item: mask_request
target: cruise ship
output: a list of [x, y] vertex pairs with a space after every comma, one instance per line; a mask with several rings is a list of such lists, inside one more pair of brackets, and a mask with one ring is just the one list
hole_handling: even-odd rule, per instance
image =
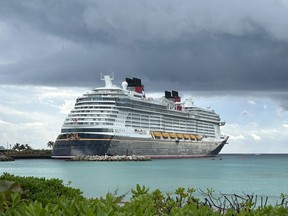
[[222, 135], [219, 128], [226, 123], [221, 121], [219, 115], [214, 110], [201, 108], [194, 105], [191, 98], [183, 102], [177, 91], [164, 91], [162, 97], [158, 98], [146, 97], [144, 90], [144, 86], [139, 78], [127, 78], [122, 83], [120, 87], [113, 84], [114, 75], [101, 75], [101, 80], [105, 81], [105, 86], [93, 89], [91, 92], [84, 94], [76, 100], [75, 106], [68, 115], [62, 126], [61, 131], [54, 144], [52, 152], [52, 158], [70, 158], [81, 155], [137, 155], [146, 156], [152, 158], [175, 158], [198, 157], [216, 156], [227, 142], [228, 136]]

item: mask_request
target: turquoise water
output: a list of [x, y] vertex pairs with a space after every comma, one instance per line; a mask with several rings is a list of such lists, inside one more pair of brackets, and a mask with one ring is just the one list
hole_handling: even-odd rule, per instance
[[141, 162], [74, 162], [59, 160], [48, 160], [44, 159], [36, 160], [17, 160], [13, 162], [0, 162], [0, 174], [7, 172], [17, 175], [24, 176], [30, 176], [62, 179], [66, 185], [71, 181], [70, 186], [81, 189], [86, 197], [96, 197], [103, 196], [108, 192], [113, 192], [118, 189], [117, 194], [125, 194], [129, 197], [130, 189], [135, 187], [137, 183], [148, 187], [152, 190], [158, 188], [164, 192], [173, 192], [179, 187], [192, 188], [205, 190], [209, 188], [215, 189], [215, 193], [244, 194], [242, 193], [267, 196], [271, 199], [278, 199], [281, 193], [288, 193], [288, 155], [220, 155], [215, 158], [187, 159], [164, 159]]

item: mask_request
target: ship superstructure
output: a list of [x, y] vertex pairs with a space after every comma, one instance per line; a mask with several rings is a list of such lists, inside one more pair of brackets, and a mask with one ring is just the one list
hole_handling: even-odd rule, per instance
[[213, 110], [200, 108], [193, 105], [191, 100], [182, 103], [177, 91], [165, 91], [165, 95], [157, 99], [146, 97], [143, 86], [140, 79], [136, 78], [126, 78], [121, 87], [113, 85], [113, 76], [106, 75], [102, 75], [102, 78], [105, 82], [105, 87], [97, 88], [77, 99], [74, 107], [65, 120], [61, 129], [61, 133], [57, 138], [52, 151], [52, 157], [57, 158], [67, 158], [79, 155], [144, 155], [154, 158], [171, 157], [196, 157], [217, 155], [227, 141], [228, 137], [221, 134], [220, 127], [226, 123], [220, 121], [220, 117]]

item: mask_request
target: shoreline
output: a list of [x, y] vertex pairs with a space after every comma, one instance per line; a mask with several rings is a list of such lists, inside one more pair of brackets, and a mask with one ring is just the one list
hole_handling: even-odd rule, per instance
[[[5, 150], [7, 151], [3, 151], [0, 155], [0, 157], [4, 158], [4, 157], [8, 158], [12, 158], [13, 160], [18, 159], [51, 159], [51, 150], [27, 150], [21, 151], [9, 150]], [[0, 160], [0, 161], [4, 161], [2, 160]]]
[[1, 154], [0, 157], [0, 162], [9, 161], [15, 161], [15, 159], [11, 157], [6, 156]]

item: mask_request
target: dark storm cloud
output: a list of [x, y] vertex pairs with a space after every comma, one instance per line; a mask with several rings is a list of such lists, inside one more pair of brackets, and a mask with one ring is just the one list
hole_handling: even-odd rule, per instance
[[149, 90], [159, 90], [171, 85], [175, 89], [190, 91], [265, 91], [270, 90], [283, 92], [287, 90], [288, 72], [288, 4], [283, 1], [236, 1], [226, 0], [210, 1], [206, 0], [198, 1], [155, 1], [149, 0], [138, 2], [130, 0], [116, 1], [77, 0], [69, 1], [20, 1], [2, 0], [0, 4], [0, 45], [0, 83], [15, 84], [97, 86], [100, 73], [115, 73], [116, 81], [121, 82], [126, 76], [142, 78], [145, 85]]

